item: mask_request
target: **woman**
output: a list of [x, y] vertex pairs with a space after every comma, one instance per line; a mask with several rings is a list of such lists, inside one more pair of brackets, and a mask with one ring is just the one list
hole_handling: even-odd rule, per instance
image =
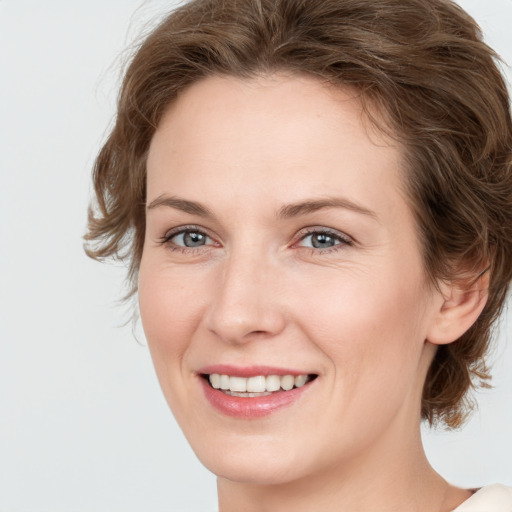
[[163, 393], [197, 456], [217, 477], [221, 512], [278, 510], [423, 511], [511, 510], [512, 490], [498, 485], [475, 491], [450, 486], [429, 464], [421, 446], [420, 420], [459, 427], [469, 410], [467, 391], [490, 377], [484, 364], [492, 325], [502, 308], [512, 273], [512, 125], [506, 86], [473, 19], [449, 0], [223, 0], [194, 0], [171, 14], [143, 41], [126, 72], [119, 100], [116, 123], [97, 159], [94, 176], [98, 208], [89, 215], [89, 254], [96, 258], [128, 254], [133, 295], [138, 294], [141, 318]]

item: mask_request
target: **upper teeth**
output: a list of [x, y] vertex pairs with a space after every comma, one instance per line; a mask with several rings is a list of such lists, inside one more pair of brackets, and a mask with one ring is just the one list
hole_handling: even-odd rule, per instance
[[222, 374], [209, 374], [209, 380], [213, 388], [222, 390], [242, 393], [249, 392], [259, 393], [266, 392], [271, 392], [280, 390], [281, 388], [286, 391], [290, 390], [294, 387], [300, 387], [305, 385], [308, 379], [308, 374], [295, 376], [291, 375], [277, 376], [279, 375], [257, 376], [247, 378], [231, 376]]

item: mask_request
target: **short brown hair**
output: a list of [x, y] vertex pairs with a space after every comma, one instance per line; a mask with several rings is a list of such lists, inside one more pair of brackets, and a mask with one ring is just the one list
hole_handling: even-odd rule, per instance
[[116, 122], [94, 165], [95, 207], [90, 209], [86, 251], [96, 260], [111, 256], [128, 259], [131, 294], [135, 293], [145, 231], [145, 205], [146, 159], [150, 142], [166, 107], [188, 86], [209, 75], [229, 75], [243, 78], [276, 71], [308, 74], [333, 85], [357, 87], [369, 115], [377, 108], [386, 117], [393, 133], [406, 149], [406, 187], [421, 237], [426, 271], [432, 279], [478, 278], [482, 271], [489, 271], [489, 299], [479, 319], [458, 341], [439, 348], [425, 382], [421, 415], [431, 423], [441, 420], [451, 427], [458, 426], [469, 409], [467, 390], [489, 378], [484, 358], [488, 349], [492, 325], [503, 307], [512, 273], [512, 127], [508, 94], [493, 51], [483, 42], [481, 32], [473, 19], [451, 0], [193, 0], [171, 13], [139, 46], [126, 72], [118, 100]]

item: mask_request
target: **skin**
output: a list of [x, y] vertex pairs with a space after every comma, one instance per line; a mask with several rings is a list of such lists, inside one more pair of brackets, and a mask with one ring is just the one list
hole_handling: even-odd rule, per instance
[[[485, 297], [442, 283], [438, 291], [427, 282], [415, 222], [403, 191], [403, 150], [363, 123], [360, 103], [352, 90], [330, 88], [311, 78], [278, 74], [245, 81], [230, 77], [210, 77], [188, 88], [168, 109], [152, 140], [148, 158], [146, 235], [139, 277], [139, 297], [141, 317], [162, 391], [198, 458], [218, 477], [220, 511], [436, 511], [452, 510], [470, 496], [470, 492], [449, 486], [428, 464], [420, 439], [420, 407], [422, 386], [437, 344], [452, 342], [473, 323], [485, 302]], [[294, 404], [261, 418], [235, 418], [222, 415], [205, 400], [197, 371], [209, 364], [270, 365], [319, 375]], [[281, 216], [286, 205], [328, 199], [342, 203], [317, 209], [296, 209]], [[204, 245], [185, 247], [183, 235], [175, 234], [185, 227], [192, 233], [203, 232]], [[330, 238], [324, 248], [313, 247], [312, 233], [328, 229]], [[199, 203], [208, 214], [183, 203], [164, 201], [171, 197]]]

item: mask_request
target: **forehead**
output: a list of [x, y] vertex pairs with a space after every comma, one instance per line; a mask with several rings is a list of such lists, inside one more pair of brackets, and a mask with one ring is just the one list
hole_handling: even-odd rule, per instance
[[[183, 128], [198, 134], [207, 134], [211, 137], [222, 136], [215, 128], [221, 120], [224, 128], [230, 122], [236, 122], [238, 128], [243, 126], [254, 131], [263, 126], [275, 125], [279, 128], [292, 128], [296, 121], [306, 121], [301, 126], [305, 131], [310, 127], [313, 131], [318, 123], [329, 123], [334, 135], [340, 131], [339, 121], [356, 129], [358, 134], [362, 130], [365, 136], [380, 145], [395, 146], [395, 142], [388, 139], [384, 141], [385, 136], [368, 117], [363, 108], [361, 92], [353, 87], [328, 84], [308, 75], [281, 72], [268, 75], [255, 76], [249, 79], [243, 79], [231, 76], [209, 76], [197, 82], [180, 92], [177, 99], [171, 103], [165, 112], [156, 132], [156, 136], [182, 121], [186, 126], [179, 127], [184, 136]], [[370, 117], [382, 126], [386, 124], [379, 113], [373, 108]], [[237, 134], [248, 142], [245, 132]], [[300, 127], [295, 125], [295, 132]]]
[[187, 88], [166, 111], [152, 141], [148, 158], [148, 199], [163, 192], [170, 193], [174, 187], [180, 187], [180, 193], [195, 195], [197, 200], [219, 196], [222, 192], [255, 196], [260, 192], [269, 198], [278, 191], [284, 201], [298, 201], [305, 195], [332, 195], [333, 191], [350, 193], [354, 198], [379, 203], [383, 185], [400, 196], [400, 169], [403, 161], [402, 148], [388, 140], [367, 121], [357, 92], [348, 88], [328, 86], [311, 77], [277, 74], [248, 80], [231, 77], [209, 77]]

